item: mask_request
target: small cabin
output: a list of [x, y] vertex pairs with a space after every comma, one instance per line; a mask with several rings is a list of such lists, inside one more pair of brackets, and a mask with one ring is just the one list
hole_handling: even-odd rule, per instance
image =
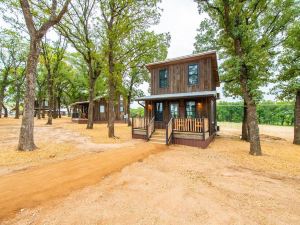
[[132, 124], [132, 137], [149, 140], [154, 142], [166, 144], [180, 144], [205, 148], [213, 139], [218, 128], [216, 118], [216, 101], [219, 95], [215, 89], [220, 86], [218, 71], [217, 58], [216, 50], [197, 54], [170, 59], [161, 62], [157, 62], [146, 65], [151, 75], [151, 95], [142, 97], [137, 99], [138, 103], [144, 107], [144, 118], [134, 118]]
[[[108, 120], [109, 113], [108, 112], [108, 102], [106, 98], [104, 97], [96, 97], [94, 100], [94, 108], [93, 119], [95, 123], [106, 123]], [[72, 117], [72, 122], [78, 123], [81, 124], [86, 124], [88, 120], [89, 101], [79, 101], [81, 102], [76, 102], [72, 104], [71, 103]], [[127, 110], [127, 105], [126, 100], [122, 97], [124, 96], [119, 96], [116, 103], [114, 108], [115, 118], [116, 122], [124, 123], [126, 122]]]

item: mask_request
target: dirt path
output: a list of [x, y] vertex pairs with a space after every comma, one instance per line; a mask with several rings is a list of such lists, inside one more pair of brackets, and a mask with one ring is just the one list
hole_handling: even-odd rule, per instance
[[114, 172], [119, 171], [124, 167], [134, 162], [142, 160], [152, 154], [166, 150], [166, 147], [140, 142], [139, 148], [133, 147], [128, 147], [120, 149], [116, 149], [100, 153], [93, 153], [86, 155], [79, 156], [78, 158], [55, 163], [49, 165], [33, 168], [3, 176], [0, 179], [0, 219], [11, 216], [21, 209], [26, 208], [34, 207], [45, 201], [59, 197], [66, 196], [73, 191], [98, 182], [104, 177]]
[[262, 172], [247, 168], [247, 163], [243, 167], [221, 152], [215, 150], [221, 143], [226, 145], [235, 144], [230, 140], [218, 140], [207, 150], [178, 146], [171, 146], [169, 151], [153, 155], [141, 162], [134, 163], [126, 167], [122, 171], [112, 174], [96, 184], [73, 192], [65, 198], [61, 198], [48, 202], [32, 209], [26, 209], [19, 213], [12, 219], [3, 223], [3, 225], [24, 225], [28, 224], [41, 225], [126, 225], [147, 225], [152, 224], [161, 225], [214, 225], [218, 224], [227, 225], [299, 225], [300, 217], [300, 195], [299, 178], [286, 176], [275, 173]]

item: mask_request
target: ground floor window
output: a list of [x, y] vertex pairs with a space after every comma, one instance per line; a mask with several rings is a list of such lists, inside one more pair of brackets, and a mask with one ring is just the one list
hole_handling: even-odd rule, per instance
[[163, 121], [163, 103], [161, 102], [157, 102], [155, 105], [155, 121]]
[[189, 118], [195, 118], [196, 116], [196, 106], [195, 101], [190, 101], [186, 102], [186, 117]]
[[178, 118], [179, 116], [179, 104], [177, 103], [170, 103], [170, 114], [172, 118]]
[[99, 110], [100, 113], [104, 113], [105, 111], [105, 106], [104, 105], [100, 105]]

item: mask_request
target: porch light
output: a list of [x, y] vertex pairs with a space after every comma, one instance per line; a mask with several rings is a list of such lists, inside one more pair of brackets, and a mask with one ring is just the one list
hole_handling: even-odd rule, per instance
[[148, 110], [151, 111], [152, 111], [152, 105], [150, 104], [148, 104]]
[[202, 110], [203, 108], [203, 104], [199, 102], [198, 104], [197, 102], [197, 108], [198, 110]]

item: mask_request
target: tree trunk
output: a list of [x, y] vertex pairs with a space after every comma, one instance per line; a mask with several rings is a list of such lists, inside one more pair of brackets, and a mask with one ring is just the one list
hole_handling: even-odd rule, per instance
[[128, 122], [127, 120], [128, 126], [131, 126], [130, 113], [130, 109], [131, 99], [131, 95], [130, 93], [127, 97], [127, 113], [128, 117], [127, 118]]
[[53, 103], [54, 105], [53, 99], [54, 101], [53, 96], [53, 78], [50, 70], [48, 68], [47, 84], [48, 82], [48, 119], [46, 124], [48, 125], [52, 125], [53, 113]]
[[245, 101], [244, 100], [244, 104], [243, 111], [244, 111], [243, 116], [242, 131], [242, 135], [241, 139], [247, 141], [249, 141], [249, 136], [247, 118], [247, 105]]
[[4, 111], [4, 117], [7, 118], [8, 116], [8, 111], [7, 106], [6, 108], [4, 104], [2, 104]]
[[115, 110], [114, 112], [114, 103], [116, 91], [115, 83], [115, 79], [114, 78], [115, 74], [114, 68], [115, 70], [113, 51], [113, 44], [111, 39], [109, 42], [109, 53], [108, 57], [109, 69], [109, 108], [108, 129], [108, 135], [111, 139], [111, 137], [115, 137], [114, 132]]
[[26, 74], [26, 89], [24, 101], [24, 111], [22, 119], [22, 123], [20, 131], [18, 149], [23, 151], [28, 150], [34, 150], [36, 147], [34, 143], [34, 109], [35, 93], [36, 71], [40, 49], [40, 39], [35, 39], [31, 38], [30, 43], [30, 50], [27, 61]]
[[249, 134], [250, 150], [249, 154], [258, 156], [262, 155], [260, 142], [259, 131], [258, 122], [257, 118], [256, 105], [251, 95], [247, 89], [246, 81], [242, 81], [242, 87], [244, 95], [244, 98], [246, 102], [247, 106], [247, 121], [249, 129]]
[[58, 117], [61, 118], [61, 106], [60, 93], [59, 96], [57, 98], [58, 112]]
[[71, 114], [70, 109], [66, 104], [67, 113], [68, 117], [71, 117]]
[[42, 118], [45, 118], [45, 99], [43, 99], [42, 104]]
[[4, 105], [3, 100], [4, 102], [5, 91], [7, 84], [8, 77], [9, 71], [9, 70], [7, 67], [6, 70], [5, 70], [3, 75], [3, 79], [0, 91], [0, 119], [2, 116], [2, 109]]
[[89, 72], [88, 70], [89, 76], [89, 99], [88, 116], [87, 129], [93, 129], [94, 119], [94, 91], [96, 80], [94, 77], [93, 69], [92, 66], [91, 61], [88, 62]]
[[42, 100], [39, 96], [38, 101], [38, 108], [37, 115], [37, 119], [41, 119], [41, 112], [42, 104]]
[[294, 125], [294, 138], [293, 143], [299, 145], [300, 145], [300, 90], [298, 90], [296, 96], [295, 107], [294, 111], [295, 117], [294, 122], [295, 120]]
[[[252, 96], [248, 87], [248, 71], [247, 66], [243, 63], [240, 67], [240, 83], [245, 103], [246, 101], [247, 111], [247, 120], [249, 131], [248, 133], [249, 137], [250, 146], [250, 150], [249, 154], [258, 156], [262, 154], [260, 142], [259, 130], [257, 117], [256, 104]], [[241, 59], [243, 58], [244, 54], [241, 43], [241, 39], [237, 38], [235, 39], [234, 40], [234, 46], [236, 55]]]
[[15, 112], [15, 119], [19, 119], [20, 111], [20, 98], [21, 92], [20, 88], [21, 89], [20, 85], [18, 85], [16, 91], [17, 91], [16, 96]]
[[52, 112], [53, 116], [53, 119], [57, 119], [57, 97], [53, 96], [53, 114]]

